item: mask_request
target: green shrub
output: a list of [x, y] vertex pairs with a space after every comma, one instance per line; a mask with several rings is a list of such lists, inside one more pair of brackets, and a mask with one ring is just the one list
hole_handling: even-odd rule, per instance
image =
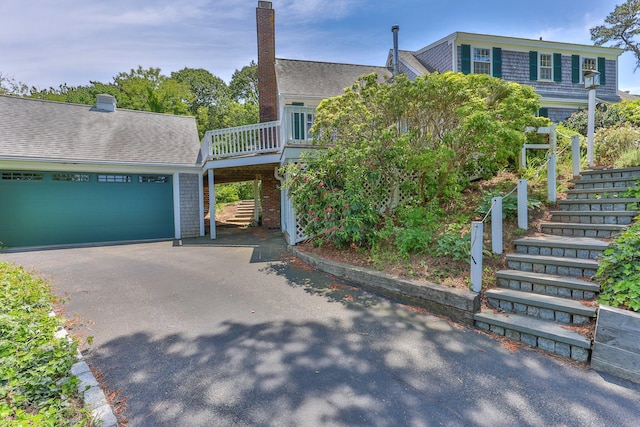
[[76, 395], [78, 380], [70, 374], [71, 365], [76, 361], [76, 343], [64, 338], [55, 338], [54, 334], [61, 325], [61, 320], [56, 316], [50, 316], [53, 305], [53, 300], [48, 287], [43, 281], [32, 277], [22, 269], [0, 261], [0, 424], [11, 426], [34, 425], [88, 425], [82, 411], [72, 404], [70, 399]]
[[599, 303], [640, 312], [640, 223], [636, 222], [614, 240], [612, 244], [605, 252], [595, 278], [600, 281], [601, 291], [599, 297]]
[[[619, 104], [615, 104], [604, 107], [596, 108], [594, 116], [594, 129], [606, 128], [619, 125], [625, 122], [625, 113], [619, 106]], [[588, 128], [588, 110], [582, 110], [572, 114], [569, 118], [562, 122], [563, 125], [574, 130], [584, 136], [587, 136]]]
[[470, 262], [470, 252], [471, 248], [470, 233], [464, 233], [455, 227], [452, 227], [436, 238], [434, 254], [439, 257], [450, 257], [456, 261], [465, 261]]
[[612, 127], [601, 129], [597, 131], [594, 137], [594, 156], [597, 164], [605, 166], [612, 166], [626, 152], [633, 149], [638, 149], [638, 141], [640, 141], [640, 128], [626, 125]]
[[634, 147], [623, 152], [617, 160], [615, 160], [614, 165], [615, 168], [622, 168], [640, 166], [640, 148]]
[[[489, 212], [492, 207], [492, 199], [496, 197], [503, 197], [502, 204], [502, 219], [516, 217], [518, 212], [517, 198], [517, 194], [514, 193], [504, 197], [505, 192], [497, 190], [489, 190], [483, 194], [480, 205], [476, 208], [476, 212], [484, 216]], [[528, 208], [537, 208], [541, 205], [540, 201], [532, 197], [528, 197]]]
[[237, 187], [231, 184], [221, 184], [216, 186], [216, 203], [230, 203], [235, 202], [240, 200]]

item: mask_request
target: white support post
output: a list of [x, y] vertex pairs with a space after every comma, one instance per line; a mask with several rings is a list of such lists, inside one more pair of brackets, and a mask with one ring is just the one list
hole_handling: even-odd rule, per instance
[[549, 158], [547, 169], [548, 196], [548, 202], [555, 203], [557, 199], [556, 190], [556, 185], [557, 165], [556, 154], [552, 153]]
[[473, 221], [471, 228], [471, 257], [470, 261], [471, 267], [471, 278], [472, 290], [475, 292], [480, 292], [482, 285], [482, 269], [483, 235], [483, 221]]
[[549, 138], [550, 149], [552, 154], [555, 154], [557, 151], [557, 124], [553, 123], [550, 127]]
[[255, 224], [257, 227], [259, 220], [259, 200], [260, 196], [259, 192], [258, 181], [257, 176], [254, 180], [253, 184], [254, 202], [254, 218]]
[[495, 254], [502, 254], [503, 250], [503, 222], [502, 218], [503, 204], [503, 197], [496, 197], [492, 199], [491, 227], [492, 252]]
[[588, 134], [587, 157], [587, 161], [589, 168], [593, 168], [594, 164], [594, 139], [595, 117], [595, 104], [596, 92], [595, 88], [589, 89], [588, 106]]
[[574, 179], [580, 175], [580, 142], [578, 134], [571, 137], [572, 162], [573, 174]]
[[215, 213], [216, 201], [215, 189], [214, 176], [214, 172], [212, 168], [208, 172], [209, 197], [210, 226], [210, 235], [212, 240], [217, 238], [216, 237]]
[[527, 202], [528, 198], [527, 193], [527, 180], [525, 179], [518, 180], [517, 191], [518, 217], [518, 228], [526, 230], [528, 229], [528, 210]]

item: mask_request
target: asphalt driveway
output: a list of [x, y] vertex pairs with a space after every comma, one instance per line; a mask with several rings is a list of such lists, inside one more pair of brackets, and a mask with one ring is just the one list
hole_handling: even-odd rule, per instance
[[199, 239], [178, 245], [166, 242], [0, 254], [0, 258], [33, 269], [52, 282], [56, 293], [67, 298], [66, 315], [79, 321], [73, 332], [95, 337], [84, 352], [90, 363], [101, 371], [109, 388], [125, 397], [127, 426], [327, 426], [517, 426], [637, 426], [640, 419], [640, 386], [525, 349], [512, 352], [500, 342], [475, 331], [354, 288], [334, 278], [312, 271], [289, 257], [280, 233], [256, 232], [239, 236], [222, 232], [218, 240]]

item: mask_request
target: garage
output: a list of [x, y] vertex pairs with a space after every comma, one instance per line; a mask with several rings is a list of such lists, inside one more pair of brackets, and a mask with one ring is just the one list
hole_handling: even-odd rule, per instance
[[113, 95], [99, 94], [94, 105], [74, 104], [0, 95], [0, 248], [14, 248], [47, 246], [197, 237], [204, 234], [204, 224], [200, 141], [194, 117], [118, 109]]
[[0, 171], [0, 199], [11, 201], [0, 208], [0, 240], [3, 246], [14, 247], [168, 238], [174, 237], [174, 219], [172, 177], [168, 175], [155, 175], [61, 172]]

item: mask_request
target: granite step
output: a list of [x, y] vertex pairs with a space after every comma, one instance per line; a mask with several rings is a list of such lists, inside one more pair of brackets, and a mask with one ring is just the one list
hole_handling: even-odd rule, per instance
[[637, 210], [640, 202], [640, 198], [617, 198], [605, 198], [582, 200], [563, 200], [558, 202], [558, 205], [561, 211], [616, 211]]
[[581, 176], [583, 181], [595, 179], [599, 179], [624, 178], [633, 177], [640, 178], [640, 167], [630, 167], [628, 168], [605, 169], [597, 170], [590, 170], [581, 172]]
[[541, 349], [565, 358], [569, 358], [581, 362], [588, 362], [590, 355], [591, 342], [583, 336], [571, 330], [564, 328], [558, 323], [524, 315], [500, 313], [487, 311], [474, 314], [475, 325], [480, 329], [518, 341], [535, 348]]
[[512, 253], [506, 255], [507, 267], [510, 269], [531, 272], [574, 277], [585, 277], [589, 278], [594, 276], [598, 268], [598, 261], [587, 259], [547, 256]]
[[609, 178], [594, 178], [573, 180], [574, 189], [604, 189], [602, 190], [624, 187], [634, 187], [637, 183], [638, 177], [628, 176], [629, 177]]
[[609, 224], [628, 225], [632, 223], [633, 219], [639, 212], [633, 210], [617, 211], [561, 211], [550, 211], [551, 219], [552, 222], [574, 223], [593, 224]]
[[510, 289], [501, 288], [487, 290], [485, 294], [489, 305], [495, 308], [508, 312], [530, 316], [552, 321], [568, 324], [582, 325], [587, 323], [596, 316], [596, 308], [587, 306], [576, 300], [563, 298], [556, 296], [545, 295]]
[[608, 247], [609, 243], [598, 239], [585, 237], [570, 237], [551, 235], [545, 236], [537, 236], [521, 238], [514, 241], [516, 252], [525, 254], [590, 259], [596, 259], [602, 257], [604, 250]]
[[496, 273], [497, 283], [499, 287], [546, 295], [558, 296], [569, 298], [588, 300], [595, 299], [599, 291], [599, 284], [575, 278], [541, 273], [518, 271], [520, 270], [501, 270]]
[[617, 188], [602, 190], [604, 189], [577, 189], [567, 190], [566, 194], [567, 196], [567, 200], [582, 200], [608, 198], [624, 198], [626, 193], [630, 187], [615, 187]]
[[547, 234], [561, 236], [588, 237], [607, 238], [611, 238], [615, 237], [627, 228], [627, 225], [611, 224], [591, 224], [564, 222], [547, 222], [540, 225], [542, 232]]

